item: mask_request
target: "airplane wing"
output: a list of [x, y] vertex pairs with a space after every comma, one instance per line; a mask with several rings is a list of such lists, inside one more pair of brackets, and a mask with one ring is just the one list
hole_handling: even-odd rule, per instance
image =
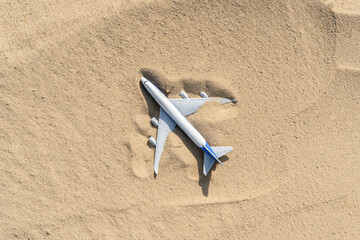
[[158, 126], [155, 155], [154, 166], [154, 170], [157, 175], [158, 173], [159, 164], [161, 156], [167, 137], [170, 132], [174, 130], [176, 124], [166, 112], [160, 107], [159, 121]]
[[205, 102], [210, 101], [217, 101], [222, 104], [230, 103], [233, 101], [225, 98], [186, 98], [184, 99], [169, 99], [175, 106], [183, 115], [183, 116], [187, 116], [192, 114], [199, 110], [200, 108]]

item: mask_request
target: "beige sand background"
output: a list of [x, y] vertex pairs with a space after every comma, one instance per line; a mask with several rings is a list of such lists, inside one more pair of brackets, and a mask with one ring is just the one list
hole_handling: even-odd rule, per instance
[[[57, 1], [4, 1], [0, 5], [0, 239], [290, 239], [360, 239], [360, 1], [236, 1], [232, 0], [142, 1], [77, 0]], [[189, 119], [213, 146], [233, 146], [235, 150], [228, 154], [223, 167], [219, 166], [207, 177], [201, 176], [202, 152], [178, 129], [169, 135], [160, 165], [159, 176], [153, 179], [153, 149], [147, 143], [148, 136], [156, 136], [156, 129], [149, 124], [152, 116], [158, 117], [159, 108], [140, 86], [139, 78], [144, 75], [170, 91], [169, 97], [177, 98], [183, 88], [193, 97], [203, 90], [211, 96], [236, 97], [239, 103], [224, 106], [206, 105]]]

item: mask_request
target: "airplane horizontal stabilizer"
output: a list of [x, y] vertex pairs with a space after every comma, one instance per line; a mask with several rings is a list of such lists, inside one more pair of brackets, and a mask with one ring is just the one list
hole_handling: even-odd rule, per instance
[[[204, 153], [204, 157], [203, 174], [206, 176], [210, 170], [213, 165], [215, 161], [215, 159], [208, 155], [209, 154]], [[229, 146], [225, 147], [211, 147], [214, 152], [218, 158], [219, 158], [229, 152], [233, 150], [233, 148]]]

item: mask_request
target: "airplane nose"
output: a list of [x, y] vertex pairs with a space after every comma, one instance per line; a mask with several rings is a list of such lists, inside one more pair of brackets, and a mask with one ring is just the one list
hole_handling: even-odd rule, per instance
[[146, 82], [147, 81], [148, 81], [146, 78], [142, 77], [141, 76], [141, 81], [144, 86]]

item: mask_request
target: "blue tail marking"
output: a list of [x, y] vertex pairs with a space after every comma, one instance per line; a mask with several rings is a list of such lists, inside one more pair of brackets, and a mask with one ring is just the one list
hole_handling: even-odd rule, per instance
[[204, 152], [210, 156], [222, 165], [224, 164], [217, 158], [217, 157], [215, 153], [212, 148], [211, 148], [207, 142], [206, 142], [205, 146], [201, 148]]

